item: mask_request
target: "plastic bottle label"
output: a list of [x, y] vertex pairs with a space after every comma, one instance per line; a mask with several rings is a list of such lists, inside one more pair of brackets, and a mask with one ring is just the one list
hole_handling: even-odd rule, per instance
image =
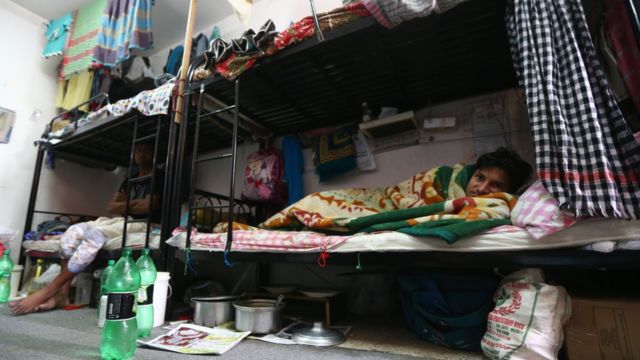
[[108, 296], [107, 303], [106, 320], [127, 320], [132, 319], [136, 317], [136, 298], [135, 293], [109, 293]]
[[137, 302], [139, 306], [144, 305], [151, 305], [153, 302], [153, 300], [154, 284], [143, 284], [139, 289], [137, 295]]

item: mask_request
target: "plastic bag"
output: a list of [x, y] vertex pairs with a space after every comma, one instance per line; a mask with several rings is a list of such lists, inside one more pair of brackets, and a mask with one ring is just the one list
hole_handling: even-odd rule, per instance
[[354, 144], [356, 151], [357, 165], [359, 170], [364, 171], [371, 171], [376, 169], [377, 167], [373, 153], [370, 148], [366, 138], [362, 131], [358, 131], [357, 133], [352, 136]]
[[557, 359], [558, 352], [563, 343], [563, 325], [568, 319], [571, 313], [571, 307], [570, 298], [563, 287], [545, 284], [542, 271], [538, 269], [525, 269], [516, 272], [504, 278], [494, 296], [495, 306], [488, 316], [487, 330], [482, 340], [481, 346], [485, 355], [492, 359], [522, 359], [526, 360], [547, 359]]

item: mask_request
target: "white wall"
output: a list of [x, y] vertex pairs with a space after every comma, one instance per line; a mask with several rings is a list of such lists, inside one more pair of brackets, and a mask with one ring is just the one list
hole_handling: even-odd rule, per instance
[[[0, 209], [0, 225], [22, 231], [24, 224], [36, 158], [36, 147], [32, 144], [41, 134], [45, 125], [55, 113], [54, 105], [56, 84], [55, 69], [61, 58], [43, 60], [40, 55], [44, 42], [44, 26], [45, 20], [7, 0], [0, 0], [0, 47], [2, 51], [0, 58], [0, 106], [16, 111], [16, 120], [9, 144], [0, 144], [0, 169], [4, 172], [0, 176], [0, 198], [2, 202]], [[76, 164], [57, 161], [58, 168], [54, 171], [43, 169], [39, 196], [36, 209], [47, 211], [52, 210], [98, 215], [104, 214], [107, 202], [118, 184], [115, 176], [104, 171], [88, 169]], [[16, 260], [20, 244], [16, 241], [12, 245], [12, 254]], [[32, 116], [36, 108], [43, 114], [39, 117]]]
[[[320, 184], [313, 163], [313, 154], [311, 149], [303, 149], [305, 168], [303, 175], [304, 192], [308, 194], [313, 192], [334, 189], [357, 187], [371, 187], [392, 185], [404, 180], [419, 172], [444, 164], [454, 164], [459, 162], [472, 163], [482, 153], [476, 154], [474, 144], [473, 114], [476, 106], [491, 101], [504, 103], [501, 115], [506, 124], [505, 128], [510, 144], [524, 159], [534, 165], [534, 152], [526, 108], [513, 89], [504, 92], [455, 101], [415, 111], [418, 121], [428, 117], [453, 116], [457, 117], [457, 126], [451, 129], [432, 131], [422, 131], [420, 143], [412, 146], [404, 146], [391, 150], [374, 153], [378, 169], [367, 172], [353, 171]], [[196, 182], [197, 187], [203, 189], [224, 194], [228, 194], [230, 167], [229, 162], [224, 160], [208, 163], [200, 168]], [[236, 185], [236, 196], [240, 195], [243, 184], [246, 157], [258, 148], [256, 143], [239, 146]], [[504, 138], [501, 130], [482, 139], [489, 145], [497, 147]], [[229, 152], [223, 149], [220, 153]]]

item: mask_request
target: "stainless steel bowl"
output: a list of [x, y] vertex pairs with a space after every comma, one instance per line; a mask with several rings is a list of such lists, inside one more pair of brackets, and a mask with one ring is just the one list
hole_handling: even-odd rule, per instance
[[276, 300], [266, 299], [250, 299], [248, 300], [238, 300], [233, 303], [236, 313], [235, 325], [237, 330], [242, 331], [250, 331], [255, 334], [263, 334], [275, 332], [280, 329], [281, 319], [281, 310], [286, 306], [281, 301], [278, 305]]
[[233, 296], [217, 296], [215, 297], [196, 297], [191, 299], [194, 304], [194, 324], [209, 327], [214, 327], [221, 324], [229, 322], [234, 320], [234, 312], [232, 306], [233, 301], [237, 298]]

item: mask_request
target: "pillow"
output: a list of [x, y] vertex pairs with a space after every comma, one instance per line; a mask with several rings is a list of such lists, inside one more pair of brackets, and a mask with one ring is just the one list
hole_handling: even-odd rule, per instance
[[511, 220], [514, 225], [525, 229], [532, 236], [536, 239], [549, 235], [563, 229], [571, 226], [576, 223], [579, 219], [559, 209], [558, 203], [546, 189], [543, 185], [541, 181], [537, 180], [522, 194], [511, 213]]

